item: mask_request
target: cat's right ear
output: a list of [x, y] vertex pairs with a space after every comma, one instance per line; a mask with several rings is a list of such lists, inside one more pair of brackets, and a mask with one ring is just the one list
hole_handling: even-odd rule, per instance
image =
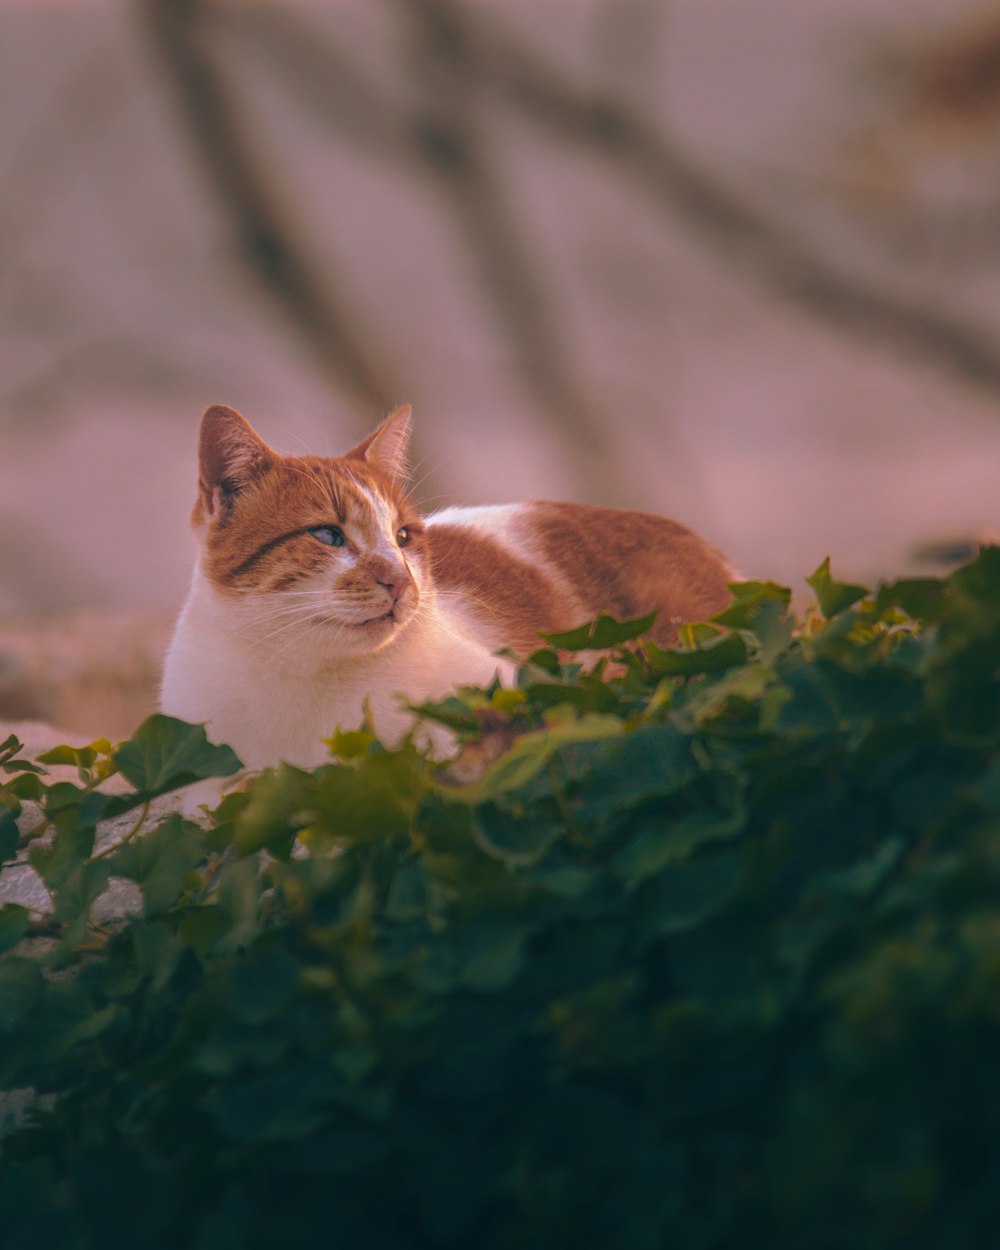
[[201, 502], [207, 514], [211, 515], [230, 505], [235, 497], [274, 463], [277, 457], [246, 420], [235, 410], [224, 405], [211, 405], [202, 416], [199, 440], [199, 482]]

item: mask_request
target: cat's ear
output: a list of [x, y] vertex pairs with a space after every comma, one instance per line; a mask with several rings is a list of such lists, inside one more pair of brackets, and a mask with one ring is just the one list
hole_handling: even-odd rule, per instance
[[412, 423], [412, 406], [404, 405], [395, 410], [373, 433], [345, 455], [350, 459], [363, 459], [394, 478], [406, 477], [408, 470], [408, 460]]
[[237, 411], [224, 405], [211, 405], [202, 416], [199, 441], [199, 481], [202, 504], [209, 515], [229, 503], [256, 478], [271, 467], [277, 457], [251, 426]]

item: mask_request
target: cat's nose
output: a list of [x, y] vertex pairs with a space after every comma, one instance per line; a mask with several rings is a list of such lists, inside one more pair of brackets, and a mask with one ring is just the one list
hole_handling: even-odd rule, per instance
[[379, 584], [389, 591], [393, 604], [397, 603], [405, 592], [409, 584], [409, 576], [404, 572], [384, 576], [379, 579]]

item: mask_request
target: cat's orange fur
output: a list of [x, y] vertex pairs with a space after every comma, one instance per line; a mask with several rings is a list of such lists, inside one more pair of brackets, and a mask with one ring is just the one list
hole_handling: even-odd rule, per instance
[[521, 553], [515, 555], [490, 536], [445, 523], [430, 525], [431, 566], [436, 584], [460, 595], [471, 594], [506, 646], [523, 653], [538, 646], [538, 631], [561, 632], [605, 612], [623, 621], [657, 612], [651, 636], [663, 646], [677, 641], [677, 623], [702, 620], [723, 609], [729, 597], [728, 582], [735, 575], [720, 555], [692, 532], [676, 522], [643, 513], [570, 503], [537, 502], [527, 505], [518, 525]]
[[510, 666], [491, 657], [503, 647], [527, 654], [538, 645], [538, 633], [570, 629], [604, 611], [622, 619], [657, 612], [653, 637], [663, 645], [675, 641], [678, 622], [703, 619], [725, 607], [733, 572], [719, 552], [677, 522], [636, 512], [551, 502], [450, 509], [422, 518], [405, 490], [405, 464], [411, 410], [399, 409], [364, 442], [341, 457], [285, 456], [274, 451], [231, 409], [214, 405], [203, 417], [200, 441], [200, 494], [191, 519], [201, 548], [192, 590], [168, 656], [163, 693], [163, 710], [208, 723], [215, 734], [231, 742], [252, 767], [283, 757], [308, 765], [323, 757], [319, 739], [339, 724], [357, 723], [365, 700], [375, 709], [377, 726], [392, 735], [406, 728], [397, 708], [397, 695], [415, 700], [441, 694], [457, 684], [510, 675]]

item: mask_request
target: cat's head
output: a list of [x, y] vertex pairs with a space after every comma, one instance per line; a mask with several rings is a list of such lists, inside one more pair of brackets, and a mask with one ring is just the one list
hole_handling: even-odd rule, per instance
[[430, 587], [422, 520], [404, 490], [412, 410], [407, 406], [395, 411], [373, 434], [341, 457], [285, 456], [271, 449], [237, 411], [217, 404], [206, 411], [201, 424], [199, 451], [199, 497], [191, 519], [201, 547], [200, 574], [215, 591], [214, 601], [233, 623], [234, 634], [261, 642], [270, 641], [277, 652], [313, 648], [319, 653], [339, 657], [362, 655], [380, 649], [413, 619]]

